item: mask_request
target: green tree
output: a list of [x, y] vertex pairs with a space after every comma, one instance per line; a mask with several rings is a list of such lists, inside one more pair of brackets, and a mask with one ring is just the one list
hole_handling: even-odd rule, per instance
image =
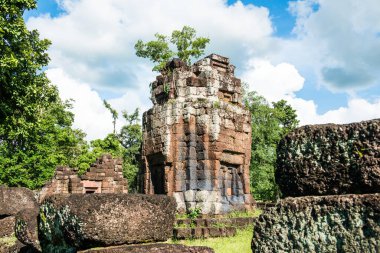
[[43, 71], [43, 67], [47, 65], [49, 58], [46, 51], [51, 42], [45, 39], [41, 40], [36, 30], [31, 31], [27, 30], [23, 17], [24, 11], [35, 8], [36, 4], [34, 0], [20, 0], [14, 1], [0, 0], [0, 184], [6, 184], [12, 186], [25, 186], [31, 188], [41, 187], [53, 174], [57, 164], [73, 164], [85, 147], [83, 140], [84, 135], [81, 131], [72, 129], [73, 115], [68, 110], [71, 105], [60, 100], [57, 88], [50, 83]]
[[118, 113], [115, 109], [114, 110], [111, 106], [106, 100], [103, 100], [104, 106], [109, 110], [112, 115], [113, 121], [113, 132], [115, 135], [116, 131], [116, 121], [118, 117]]
[[128, 180], [129, 188], [130, 192], [136, 192], [138, 185], [137, 179], [138, 171], [140, 166], [141, 158], [141, 153], [142, 131], [141, 126], [139, 123], [139, 112], [138, 108], [130, 115], [127, 111], [123, 111], [123, 116], [126, 120], [127, 124], [123, 126], [120, 132], [119, 137], [122, 146], [125, 148], [123, 160], [123, 167], [124, 175]]
[[253, 195], [258, 200], [273, 200], [277, 199], [280, 193], [278, 187], [275, 182], [276, 151], [278, 143], [284, 135], [296, 127], [298, 124], [297, 116], [294, 109], [283, 100], [272, 104], [272, 106], [261, 96], [260, 96], [255, 92], [249, 92], [245, 98], [245, 104], [251, 113], [252, 123], [252, 153], [250, 171], [250, 175]]
[[[167, 36], [157, 33], [155, 34], [156, 40], [145, 43], [142, 40], [138, 40], [135, 46], [137, 56], [150, 59], [154, 63], [156, 64], [153, 69], [153, 71], [161, 71], [169, 60], [174, 57], [178, 57], [189, 65], [191, 64], [191, 57], [197, 58], [201, 56], [204, 52], [205, 46], [211, 41], [207, 38], [201, 37], [196, 37], [196, 30], [188, 26], [184, 26], [181, 30], [177, 30], [173, 31], [170, 40]], [[170, 50], [169, 41], [176, 47], [177, 51]]]
[[[127, 111], [123, 111], [123, 116], [127, 123], [121, 128], [120, 133], [113, 133], [109, 134], [103, 139], [97, 139], [90, 142], [90, 144], [84, 152], [75, 160], [76, 164], [75, 167], [79, 168], [79, 174], [83, 174], [98, 157], [105, 153], [111, 154], [114, 157], [118, 157], [123, 159], [123, 171], [124, 177], [128, 179], [129, 192], [137, 192], [137, 175], [140, 164], [142, 133], [141, 126], [139, 123], [139, 110], [137, 109], [130, 115]], [[109, 106], [113, 110], [113, 109]]]

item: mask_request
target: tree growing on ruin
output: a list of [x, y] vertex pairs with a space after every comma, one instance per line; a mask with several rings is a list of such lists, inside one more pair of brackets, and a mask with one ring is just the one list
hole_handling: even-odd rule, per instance
[[[203, 54], [206, 47], [210, 40], [204, 37], [196, 37], [196, 30], [188, 26], [184, 26], [181, 30], [174, 30], [172, 33], [170, 38], [164, 35], [156, 33], [155, 35], [156, 39], [145, 43], [139, 39], [135, 45], [136, 54], [137, 56], [150, 59], [152, 62], [156, 64], [153, 68], [153, 71], [161, 71], [169, 60], [175, 57], [178, 57], [189, 65], [191, 64], [191, 58], [198, 58]], [[170, 46], [169, 41], [175, 49], [176, 47], [176, 51], [173, 51]]]
[[279, 141], [289, 132], [298, 126], [297, 116], [295, 110], [283, 100], [269, 104], [264, 97], [260, 96], [255, 92], [251, 92], [245, 95], [245, 104], [251, 113], [252, 123], [252, 147], [251, 156], [250, 175], [253, 194], [256, 200], [266, 200], [271, 201], [275, 200], [279, 197], [280, 193], [279, 189], [275, 181], [275, 177], [276, 159], [277, 155], [276, 151]]

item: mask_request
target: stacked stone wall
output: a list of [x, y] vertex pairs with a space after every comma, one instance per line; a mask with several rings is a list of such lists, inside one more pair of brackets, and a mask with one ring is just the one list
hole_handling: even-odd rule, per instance
[[110, 155], [104, 155], [99, 158], [96, 161], [83, 175], [79, 176], [76, 169], [62, 166], [57, 167], [54, 177], [48, 184], [43, 187], [39, 194], [39, 201], [42, 202], [42, 200], [48, 196], [55, 194], [74, 194], [97, 193], [128, 193], [128, 185], [127, 180], [123, 177], [122, 164], [122, 159], [115, 159]]

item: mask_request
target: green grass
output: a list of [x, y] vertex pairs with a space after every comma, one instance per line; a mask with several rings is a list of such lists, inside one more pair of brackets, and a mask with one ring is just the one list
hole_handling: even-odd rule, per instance
[[9, 246], [11, 246], [15, 244], [17, 240], [17, 238], [13, 235], [9, 237], [4, 237], [0, 238], [0, 245]]
[[262, 212], [262, 210], [258, 209], [253, 209], [255, 210], [247, 211], [235, 211], [231, 212], [228, 214], [227, 215], [228, 218], [239, 218], [254, 217], [258, 217]]
[[232, 237], [222, 237], [216, 238], [200, 239], [178, 240], [169, 240], [168, 243], [183, 244], [189, 246], [206, 246], [214, 249], [215, 253], [250, 253], [251, 251], [250, 244], [251, 246], [251, 241], [253, 233], [253, 229], [251, 225], [247, 228], [242, 230], [237, 230], [236, 236]]

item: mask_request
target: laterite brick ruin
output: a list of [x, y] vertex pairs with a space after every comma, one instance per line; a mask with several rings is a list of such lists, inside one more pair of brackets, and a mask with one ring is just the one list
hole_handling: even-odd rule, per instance
[[119, 158], [115, 159], [110, 155], [102, 155], [83, 175], [79, 176], [76, 169], [62, 166], [57, 167], [54, 177], [41, 191], [40, 195], [40, 199], [43, 199], [47, 196], [55, 194], [69, 194], [101, 193], [128, 193], [128, 186], [127, 179], [123, 178], [122, 163], [122, 159]]
[[251, 152], [251, 120], [249, 111], [242, 106], [242, 92], [241, 81], [234, 76], [234, 66], [229, 63], [229, 59], [218, 55], [213, 54], [189, 66], [178, 59], [171, 61], [151, 85], [151, 99], [154, 107], [143, 114], [143, 136], [142, 155], [143, 167], [140, 173], [140, 184], [142, 192], [146, 194], [164, 194], [175, 197], [178, 211], [185, 211], [198, 206], [204, 214], [217, 214], [224, 213], [237, 209], [247, 209], [251, 208], [253, 201], [250, 190], [249, 168]]

